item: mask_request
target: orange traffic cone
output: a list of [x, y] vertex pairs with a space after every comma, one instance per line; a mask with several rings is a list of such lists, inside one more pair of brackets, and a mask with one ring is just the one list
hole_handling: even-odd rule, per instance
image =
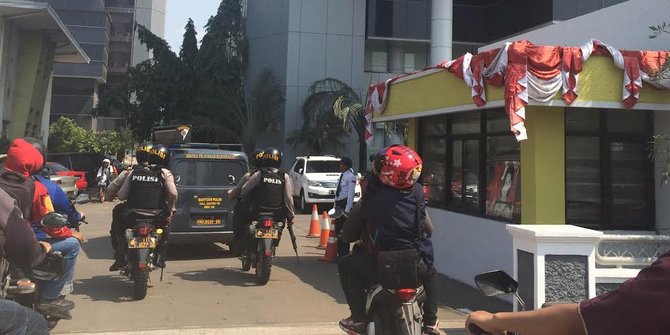
[[337, 224], [333, 222], [331, 227], [327, 246], [324, 257], [323, 257], [318, 260], [322, 261], [331, 262], [336, 262], [337, 260], [337, 250], [336, 241], [335, 226], [333, 225]]
[[328, 215], [326, 211], [324, 211], [322, 215], [321, 233], [320, 238], [320, 244], [316, 247], [319, 249], [326, 249], [328, 242], [330, 229], [330, 225]]
[[308, 233], [307, 237], [316, 238], [320, 237], [320, 225], [318, 217], [317, 206], [318, 205], [314, 204], [313, 207], [309, 233]]

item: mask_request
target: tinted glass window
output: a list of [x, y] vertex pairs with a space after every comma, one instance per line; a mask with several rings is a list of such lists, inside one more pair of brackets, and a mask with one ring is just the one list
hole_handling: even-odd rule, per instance
[[306, 167], [306, 173], [339, 173], [340, 171], [339, 164], [340, 166], [340, 161], [308, 161]]
[[232, 186], [229, 182], [227, 177], [230, 175], [234, 176], [237, 181], [245, 174], [245, 168], [243, 163], [238, 161], [220, 160], [180, 160], [176, 162], [173, 174], [180, 176], [180, 180], [179, 185], [188, 186], [207, 186], [211, 187], [222, 186]]
[[69, 171], [66, 167], [58, 163], [47, 163], [47, 165], [48, 169], [54, 172], [64, 172]]
[[301, 160], [297, 160], [294, 167], [294, 171], [298, 173], [301, 173], [301, 171], [299, 170], [303, 169], [304, 165], [304, 160], [300, 159]]

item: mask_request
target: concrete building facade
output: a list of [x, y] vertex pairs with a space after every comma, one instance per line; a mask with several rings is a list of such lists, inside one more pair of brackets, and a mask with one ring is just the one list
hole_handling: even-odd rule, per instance
[[[286, 90], [286, 101], [284, 107], [284, 124], [279, 134], [266, 141], [274, 143], [302, 125], [302, 106], [312, 82], [329, 77], [338, 79], [353, 87], [364, 100], [368, 85], [405, 73], [410, 73], [469, 52], [476, 53], [478, 48], [512, 35], [539, 27], [548, 25], [604, 8], [626, 0], [540, 0], [360, 0], [256, 0], [244, 2], [247, 21], [247, 37], [249, 41], [249, 62], [247, 80], [251, 85], [264, 68], [272, 69]], [[357, 140], [353, 134], [349, 139], [346, 147], [331, 154], [345, 154], [356, 157]], [[383, 130], [378, 129], [376, 142], [370, 149], [375, 150], [384, 145]], [[283, 142], [288, 162], [297, 154]]]
[[55, 61], [87, 65], [89, 58], [84, 50], [76, 41], [73, 35], [67, 28], [54, 9], [47, 4], [35, 1], [6, 0], [0, 2], [0, 114], [2, 118], [2, 126], [0, 134], [4, 142], [17, 137], [28, 136], [45, 139], [48, 133], [48, 122], [50, 98], [52, 87], [51, 76]]
[[110, 115], [96, 117], [91, 113], [97, 104], [99, 97], [104, 91], [122, 84], [127, 79], [127, 72], [130, 67], [150, 57], [137, 39], [134, 28], [135, 22], [146, 26], [159, 36], [163, 36], [164, 32], [166, 0], [47, 0], [64, 19], [67, 26], [75, 32], [75, 38], [91, 55], [92, 62], [86, 66], [56, 63], [54, 70], [54, 84], [52, 98], [51, 120], [54, 121], [63, 116], [71, 118], [84, 127], [96, 130], [112, 130], [126, 126], [122, 111], [117, 111]]

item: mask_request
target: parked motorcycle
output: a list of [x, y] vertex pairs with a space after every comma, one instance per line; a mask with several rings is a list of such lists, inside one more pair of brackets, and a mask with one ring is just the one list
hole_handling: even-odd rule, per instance
[[148, 290], [149, 274], [158, 264], [158, 255], [157, 248], [163, 236], [163, 229], [157, 227], [162, 226], [160, 221], [164, 219], [154, 213], [142, 213], [138, 211], [134, 211], [130, 218], [134, 220], [134, 227], [125, 230], [125, 236], [127, 243], [127, 247], [125, 251], [125, 260], [126, 266], [120, 270], [122, 275], [128, 276], [133, 282], [133, 297], [138, 300], [145, 299]]
[[253, 221], [249, 227], [249, 239], [246, 250], [242, 258], [242, 271], [248, 271], [253, 267], [256, 272], [256, 281], [258, 285], [265, 285], [269, 281], [272, 265], [272, 260], [279, 242], [280, 234], [283, 228], [284, 223], [282, 221], [274, 220], [272, 212], [260, 212], [257, 220]]
[[[518, 295], [518, 282], [506, 273], [500, 270], [483, 273], [475, 276], [475, 281], [480, 291], [487, 296], [497, 296], [507, 294], [512, 294], [519, 305], [521, 311], [525, 311], [525, 303], [522, 298]], [[490, 334], [482, 330], [481, 328], [474, 324], [470, 324], [469, 329], [470, 332], [477, 335]], [[507, 332], [508, 335], [515, 335], [511, 332]]]

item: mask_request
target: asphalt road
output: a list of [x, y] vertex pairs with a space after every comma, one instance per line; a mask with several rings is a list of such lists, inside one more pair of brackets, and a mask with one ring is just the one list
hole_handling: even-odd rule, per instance
[[[215, 244], [170, 246], [168, 265], [161, 283], [159, 270], [152, 272], [149, 290], [146, 299], [139, 301], [132, 300], [132, 284], [127, 278], [107, 270], [112, 262], [112, 251], [108, 234], [112, 209], [116, 202], [80, 204], [77, 209], [84, 211], [90, 224], [81, 227], [85, 238], [75, 274], [75, 292], [68, 297], [76, 303], [72, 320], [62, 320], [52, 333], [106, 333], [165, 334], [265, 334], [269, 331], [276, 334], [342, 334], [335, 322], [350, 314], [338, 281], [336, 264], [318, 261], [324, 251], [315, 248], [319, 239], [304, 238], [309, 227], [310, 215], [301, 215], [295, 220], [301, 265], [297, 263], [289, 238], [283, 239], [273, 264], [271, 279], [265, 287], [254, 284], [254, 272], [241, 272], [239, 260], [230, 254], [226, 246]], [[462, 328], [462, 316], [449, 309], [441, 309], [439, 314], [444, 328]]]

